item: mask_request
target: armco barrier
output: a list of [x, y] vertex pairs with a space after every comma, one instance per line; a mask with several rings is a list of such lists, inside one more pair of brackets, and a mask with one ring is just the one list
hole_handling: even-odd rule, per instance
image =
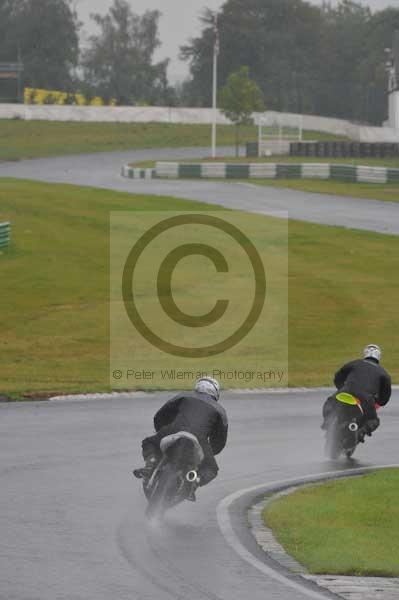
[[6, 223], [0, 223], [0, 249], [7, 247], [9, 245], [11, 237], [11, 226], [9, 222], [4, 222]]
[[126, 166], [122, 167], [122, 176], [130, 178], [148, 179], [155, 178], [172, 178], [197, 179], [201, 178], [240, 179], [303, 179], [307, 178], [314, 179], [330, 179], [340, 181], [370, 183], [399, 183], [399, 169], [394, 169], [379, 167], [346, 165], [342, 164], [314, 163], [222, 163], [195, 163], [157, 162], [155, 169], [142, 169]]

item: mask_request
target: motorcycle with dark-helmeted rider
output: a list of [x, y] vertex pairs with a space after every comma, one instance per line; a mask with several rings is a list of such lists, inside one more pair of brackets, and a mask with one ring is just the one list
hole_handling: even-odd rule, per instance
[[357, 445], [364, 442], [366, 436], [370, 436], [380, 426], [380, 420], [377, 414], [378, 409], [387, 404], [391, 396], [391, 377], [380, 364], [382, 351], [376, 344], [369, 344], [364, 349], [362, 358], [347, 363], [335, 373], [334, 383], [338, 391], [328, 398], [324, 404], [322, 429], [326, 431], [326, 453], [329, 458], [336, 459], [342, 454], [350, 458], [353, 454]]
[[197, 380], [193, 391], [180, 393], [163, 405], [154, 416], [154, 425], [156, 433], [142, 441], [142, 450], [145, 466], [133, 471], [134, 476], [142, 480], [144, 492], [148, 501], [147, 516], [162, 516], [165, 511], [184, 500], [196, 501], [196, 489], [207, 484], [217, 476], [218, 466], [214, 457], [222, 451], [227, 441], [228, 424], [226, 412], [218, 402], [220, 394], [220, 386], [216, 379], [209, 377], [203, 377]]

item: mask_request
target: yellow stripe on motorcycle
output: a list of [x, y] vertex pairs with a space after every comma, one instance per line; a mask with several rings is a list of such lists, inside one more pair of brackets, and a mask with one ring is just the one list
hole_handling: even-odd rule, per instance
[[356, 406], [358, 403], [356, 399], [353, 395], [348, 393], [343, 392], [336, 395], [336, 399], [343, 403]]

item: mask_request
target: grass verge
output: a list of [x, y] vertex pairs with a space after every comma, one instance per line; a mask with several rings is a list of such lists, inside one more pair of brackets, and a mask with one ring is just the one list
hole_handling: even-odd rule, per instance
[[[141, 196], [72, 186], [0, 179], [0, 221], [9, 220], [13, 223], [13, 244], [0, 257], [2, 292], [0, 296], [0, 350], [2, 355], [0, 370], [0, 393], [108, 391], [109, 319], [109, 210], [210, 210], [210, 205], [171, 198]], [[383, 346], [388, 358], [386, 366], [399, 381], [399, 350], [396, 339], [397, 309], [399, 298], [399, 237], [289, 221], [289, 382], [291, 386], [329, 384], [335, 369], [373, 338]], [[262, 217], [269, 227], [272, 221]], [[139, 382], [138, 388], [147, 387]]]
[[275, 179], [256, 180], [250, 179], [251, 184], [268, 186], [278, 188], [291, 189], [309, 193], [316, 193], [346, 197], [351, 197], [361, 199], [377, 200], [393, 202], [399, 202], [399, 183], [389, 183], [385, 184], [367, 183], [340, 182], [328, 180], [300, 179], [301, 180], [283, 179]]
[[[74, 154], [142, 149], [176, 147], [194, 147], [211, 145], [211, 125], [197, 125], [150, 123], [95, 123], [0, 120], [0, 160], [15, 160], [31, 158], [60, 156]], [[230, 126], [221, 126], [218, 130], [218, 145], [233, 145], [235, 140], [234, 128]], [[252, 139], [257, 135], [255, 127], [245, 127], [242, 132], [243, 140]]]
[[397, 492], [399, 484], [399, 470], [390, 469], [356, 478], [307, 487], [275, 501], [264, 510], [263, 517], [267, 526], [273, 529], [275, 535], [286, 551], [307, 568], [311, 573], [320, 574], [399, 577], [399, 566], [397, 558], [399, 554], [399, 509], [397, 501]]
[[[150, 148], [210, 146], [211, 136], [211, 125], [144, 123], [97, 123], [0, 120], [0, 160], [14, 160], [96, 152], [104, 152]], [[231, 126], [218, 126], [218, 146], [235, 145], [235, 128]], [[256, 126], [241, 127], [241, 143], [257, 140], [258, 133]], [[334, 136], [317, 132], [305, 132], [305, 139], [345, 139], [339, 136]]]

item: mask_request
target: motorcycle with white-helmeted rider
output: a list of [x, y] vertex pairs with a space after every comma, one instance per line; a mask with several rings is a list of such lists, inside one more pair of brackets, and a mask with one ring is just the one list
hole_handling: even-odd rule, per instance
[[183, 500], [196, 501], [195, 491], [200, 486], [205, 486], [217, 476], [218, 468], [215, 456], [223, 450], [227, 442], [228, 422], [226, 412], [219, 402], [220, 386], [217, 380], [211, 377], [201, 377], [196, 383], [193, 391], [180, 393], [164, 404], [157, 412], [154, 417], [155, 434], [145, 438], [142, 442], [142, 452], [145, 463], [144, 467], [134, 470], [135, 477], [142, 479], [144, 492], [149, 502], [149, 512], [161, 512]]
[[363, 357], [344, 364], [335, 374], [334, 381], [337, 391], [325, 401], [323, 408], [323, 418], [322, 429], [326, 431], [327, 453], [331, 458], [336, 458], [343, 452], [348, 458], [352, 456], [357, 444], [364, 442], [365, 436], [370, 436], [380, 426], [380, 420], [377, 414], [378, 409], [387, 404], [391, 396], [391, 378], [387, 371], [380, 364], [382, 352], [380, 347], [375, 344], [368, 344], [363, 351]]

